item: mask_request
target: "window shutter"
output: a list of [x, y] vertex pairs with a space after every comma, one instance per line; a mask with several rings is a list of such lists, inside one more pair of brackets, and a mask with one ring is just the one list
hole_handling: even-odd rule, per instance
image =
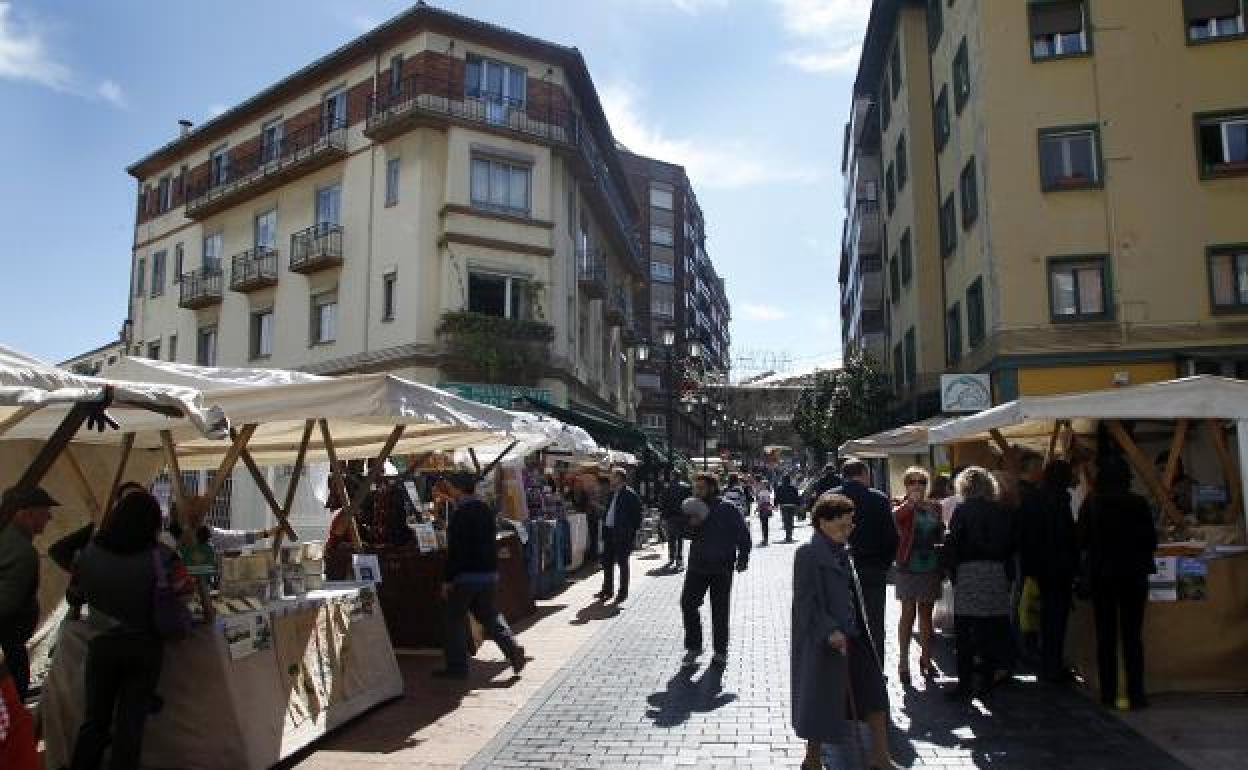
[[1083, 27], [1083, 3], [1078, 1], [1066, 1], [1038, 4], [1034, 3], [1030, 6], [1031, 24], [1031, 33], [1033, 37], [1067, 33], [1078, 33]]
[[1239, 0], [1184, 0], [1184, 10], [1186, 18], [1189, 22], [1212, 19], [1239, 16]]

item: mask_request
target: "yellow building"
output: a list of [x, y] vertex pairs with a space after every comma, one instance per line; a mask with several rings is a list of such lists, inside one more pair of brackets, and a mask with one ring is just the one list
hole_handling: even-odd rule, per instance
[[384, 370], [503, 402], [533, 386], [557, 404], [575, 403], [634, 415], [632, 298], [644, 273], [636, 231], [637, 212], [587, 66], [578, 51], [420, 4], [192, 130], [185, 121], [180, 135], [127, 169], [139, 181], [126, 352], [188, 363], [284, 367], [332, 374]]
[[997, 402], [1020, 395], [1075, 391], [1160, 380], [1196, 372], [1248, 377], [1248, 87], [1244, 0], [956, 0], [875, 0], [856, 82], [856, 97], [870, 99], [880, 114], [884, 185], [887, 268], [890, 273], [888, 342], [903, 409], [917, 418], [940, 408], [933, 389], [941, 372], [990, 372]]

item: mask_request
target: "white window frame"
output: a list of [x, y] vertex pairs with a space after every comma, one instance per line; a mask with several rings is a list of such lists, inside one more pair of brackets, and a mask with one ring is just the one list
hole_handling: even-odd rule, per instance
[[[337, 338], [338, 310], [339, 303], [337, 288], [313, 295], [311, 299], [311, 312], [310, 335], [312, 345], [322, 345], [335, 343]], [[333, 307], [329, 323], [328, 335], [325, 334], [326, 330], [325, 307]]]
[[181, 283], [181, 277], [184, 269], [185, 253], [185, 247], [183, 242], [179, 242], [175, 244], [174, 253], [174, 267], [172, 281], [174, 285]]
[[134, 295], [137, 297], [143, 297], [145, 290], [146, 280], [145, 275], [147, 267], [147, 261], [143, 256], [137, 259], [135, 270], [135, 280]]
[[167, 269], [167, 250], [163, 249], [152, 253], [151, 266], [152, 273], [150, 289], [150, 297], [155, 297], [163, 296]]
[[[1037, 59], [1043, 59], [1069, 55], [1086, 53], [1088, 49], [1087, 38], [1087, 20], [1085, 11], [1084, 24], [1079, 33], [1080, 46], [1078, 50], [1066, 51], [1063, 43], [1064, 35], [1060, 33], [1038, 35], [1032, 38], [1033, 54]], [[1051, 53], [1037, 53], [1035, 47], [1038, 42], [1044, 40], [1048, 45]]]
[[[204, 236], [201, 247], [201, 268], [205, 270], [212, 269], [221, 271], [224, 247], [224, 237], [223, 232], [219, 231]], [[215, 245], [213, 249], [208, 248], [210, 244]]]
[[1234, 126], [1242, 126], [1248, 131], [1248, 116], [1237, 116], [1219, 120], [1218, 123], [1222, 142], [1223, 158], [1223, 164], [1238, 163], [1248, 161], [1248, 157], [1241, 161], [1231, 159], [1230, 133], [1227, 127]]
[[279, 160], [281, 156], [281, 147], [284, 136], [284, 123], [281, 117], [272, 119], [264, 124], [261, 131], [261, 143], [262, 163], [268, 164]]
[[[513, 300], [516, 289], [515, 285], [516, 281], [530, 282], [530, 277], [482, 269], [469, 269], [469, 286], [471, 291], [471, 279], [472, 275], [504, 280], [504, 313], [502, 317], [511, 320], [518, 320], [513, 315]], [[471, 306], [471, 298], [469, 297], [469, 309]]]
[[402, 69], [404, 61], [404, 56], [401, 52], [390, 57], [390, 70], [389, 87], [391, 95], [397, 95], [401, 92], [402, 86]]
[[[215, 324], [199, 327], [196, 334], [196, 364], [203, 366], [216, 366], [218, 347], [218, 328]], [[212, 343], [208, 346], [208, 356], [200, 356], [205, 347], [204, 339], [209, 339]]]
[[1091, 174], [1090, 183], [1099, 184], [1101, 180], [1101, 171], [1099, 163], [1098, 133], [1090, 129], [1081, 129], [1075, 131], [1048, 133], [1041, 136], [1041, 141], [1056, 141], [1060, 143], [1061, 149], [1062, 174], [1058, 179], [1073, 179], [1073, 167], [1070, 147], [1072, 139], [1086, 137], [1090, 145]]
[[[477, 65], [480, 72], [476, 94], [469, 92], [467, 75], [465, 72], [465, 97], [477, 100], [485, 104], [487, 109], [486, 116], [487, 120], [494, 123], [505, 123], [511, 110], [524, 111], [527, 106], [527, 69], [521, 66], [474, 54], [470, 54], [466, 59], [466, 67]], [[494, 95], [485, 89], [491, 68], [501, 68], [501, 93]], [[520, 95], [512, 94], [512, 76], [517, 73], [520, 75]]]
[[[649, 205], [653, 208], [669, 211], [672, 211], [674, 207], [674, 189], [656, 184], [652, 184], [649, 189]], [[662, 201], [662, 196], [666, 195], [666, 205]], [[656, 200], [656, 194], [660, 197]]]
[[[277, 249], [278, 239], [278, 209], [273, 207], [256, 215], [253, 220], [253, 245], [255, 249], [255, 255], [259, 257], [262, 252]], [[271, 220], [271, 224], [263, 227], [269, 237], [262, 241], [262, 223]]]
[[[488, 156], [473, 156], [470, 162], [469, 197], [474, 207], [528, 216], [532, 206], [532, 165], [524, 163], [505, 160]], [[522, 171], [525, 177], [524, 199], [523, 206], [515, 206], [510, 198], [512, 187], [511, 182], [512, 174]], [[495, 166], [505, 168], [507, 180], [506, 203], [496, 203], [494, 197]], [[483, 164], [486, 171], [486, 187], [484, 200], [478, 196], [479, 191], [476, 186], [477, 170], [483, 166], [477, 164]]]
[[397, 314], [397, 271], [389, 271], [383, 275], [383, 289], [382, 293], [383, 303], [381, 320], [384, 322], [390, 322], [394, 320]]
[[[1110, 310], [1107, 281], [1108, 271], [1107, 259], [1099, 258], [1090, 258], [1082, 261], [1054, 261], [1049, 263], [1047, 267], [1049, 273], [1050, 313], [1054, 320], [1093, 320], [1110, 317]], [[1080, 273], [1097, 271], [1099, 283], [1101, 309], [1097, 311], [1089, 311], [1082, 306], [1082, 293], [1080, 285]], [[1059, 313], [1055, 297], [1056, 279], [1059, 274], [1065, 274], [1071, 277], [1075, 309], [1074, 313]]]
[[[674, 248], [675, 239], [673, 227], [652, 224], [650, 230], [650, 239], [652, 244], [671, 247]], [[657, 236], [664, 234], [666, 232], [666, 240]]]
[[[1213, 17], [1205, 19], [1200, 23], [1188, 23], [1188, 39], [1194, 41], [1200, 41], [1213, 40], [1224, 37], [1233, 37], [1245, 34], [1245, 18], [1248, 13], [1245, 3], [1241, 0], [1239, 13], [1235, 16], [1223, 17]], [[1218, 22], [1232, 19], [1236, 21], [1237, 30], [1230, 32], [1223, 32], [1218, 29]], [[1192, 31], [1203, 26], [1205, 31], [1204, 36], [1193, 36]]]
[[674, 266], [665, 262], [657, 260], [651, 260], [651, 279], [669, 283], [674, 282]]
[[[1209, 260], [1211, 299], [1215, 311], [1223, 312], [1248, 310], [1248, 278], [1241, 284], [1240, 279], [1243, 275], [1240, 268], [1240, 263], [1248, 264], [1248, 248], [1233, 250], [1221, 249], [1209, 254]], [[1213, 261], [1218, 258], [1225, 258], [1229, 261], [1230, 273], [1230, 289], [1233, 298], [1231, 303], [1218, 303], [1216, 278], [1213, 274]]]
[[158, 182], [159, 208], [161, 213], [169, 211], [172, 207], [173, 190], [172, 175], [167, 174], [159, 178]]
[[[323, 136], [333, 130], [346, 127], [349, 113], [347, 101], [348, 92], [345, 86], [339, 86], [326, 92], [322, 98], [321, 109], [321, 132]], [[331, 113], [330, 105], [332, 101], [334, 106]]]
[[[317, 188], [314, 197], [314, 219], [318, 227], [329, 225], [341, 225], [342, 196], [341, 181], [336, 182]], [[322, 204], [328, 201], [332, 201], [332, 206], [326, 206]]]
[[401, 168], [400, 163], [400, 157], [388, 158], [386, 163], [385, 184], [385, 199], [384, 206], [389, 207], [396, 205], [399, 201], [399, 189]]

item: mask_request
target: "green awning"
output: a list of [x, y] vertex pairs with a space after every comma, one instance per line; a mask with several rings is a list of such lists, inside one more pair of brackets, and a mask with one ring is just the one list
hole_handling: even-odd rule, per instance
[[607, 413], [596, 410], [590, 411], [578, 408], [565, 408], [526, 397], [524, 400], [527, 407], [550, 415], [564, 422], [583, 428], [601, 445], [614, 449], [639, 455], [646, 449], [649, 442], [648, 436], [635, 426]]

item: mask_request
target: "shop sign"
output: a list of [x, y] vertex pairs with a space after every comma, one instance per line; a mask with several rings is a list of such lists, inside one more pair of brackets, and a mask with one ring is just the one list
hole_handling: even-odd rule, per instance
[[946, 374], [941, 376], [941, 399], [943, 412], [978, 412], [992, 407], [991, 383], [989, 374]]
[[550, 389], [510, 385], [475, 383], [443, 383], [439, 387], [463, 398], [485, 404], [506, 409], [514, 408], [516, 399], [526, 398], [546, 403], [552, 403], [552, 395]]

